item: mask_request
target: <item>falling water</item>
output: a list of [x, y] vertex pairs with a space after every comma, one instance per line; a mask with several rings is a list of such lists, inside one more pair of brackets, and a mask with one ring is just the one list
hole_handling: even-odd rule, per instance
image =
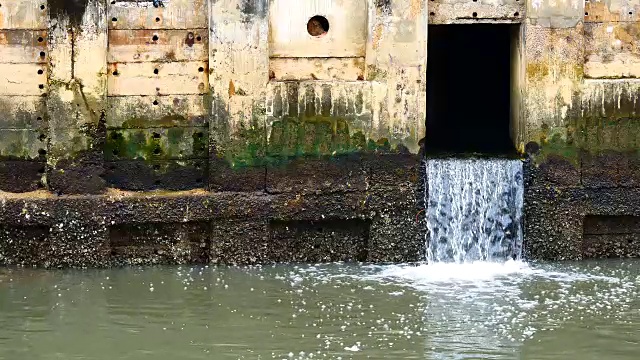
[[523, 189], [522, 162], [518, 160], [496, 159], [428, 159], [427, 164], [428, 207], [426, 213], [429, 241], [427, 245], [427, 259], [429, 263], [440, 262], [450, 262], [461, 263], [477, 261], [503, 261], [507, 259], [519, 259], [521, 254], [522, 238], [521, 218], [523, 202]]

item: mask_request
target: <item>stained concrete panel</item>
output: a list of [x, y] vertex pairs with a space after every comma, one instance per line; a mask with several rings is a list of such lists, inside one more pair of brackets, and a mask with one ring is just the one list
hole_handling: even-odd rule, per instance
[[[368, 0], [311, 0], [307, 1], [289, 0], [271, 0], [269, 10], [269, 45], [271, 57], [364, 57], [367, 38], [368, 6]], [[315, 16], [322, 16], [328, 20], [329, 29], [323, 36], [314, 36], [309, 33], [307, 26], [310, 19]]]
[[606, 23], [588, 23], [584, 25], [585, 48], [585, 56], [584, 73], [585, 77], [594, 78], [636, 78], [640, 77], [640, 26], [634, 22], [610, 22]]

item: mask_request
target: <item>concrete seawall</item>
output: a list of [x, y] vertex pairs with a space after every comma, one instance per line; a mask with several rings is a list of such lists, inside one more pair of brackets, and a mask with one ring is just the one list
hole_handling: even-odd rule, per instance
[[[424, 156], [450, 151], [446, 144], [497, 144], [504, 132], [508, 145], [499, 156], [520, 156], [526, 164], [525, 213], [525, 252], [532, 258], [559, 259], [640, 255], [640, 6], [633, 0], [602, 2], [511, 0], [312, 0], [125, 0], [0, 0], [0, 263], [51, 266], [101, 266], [132, 263], [262, 263], [286, 261], [423, 261], [425, 238]], [[492, 81], [492, 60], [446, 67], [471, 57], [452, 45], [451, 58], [434, 59], [442, 53], [428, 46], [453, 42], [443, 27], [456, 27], [463, 38], [479, 33], [482, 24], [487, 48], [505, 55], [507, 88], [501, 89]], [[490, 113], [454, 125], [436, 104], [448, 103], [473, 115], [475, 104], [491, 103], [491, 93], [511, 110], [502, 123]]]

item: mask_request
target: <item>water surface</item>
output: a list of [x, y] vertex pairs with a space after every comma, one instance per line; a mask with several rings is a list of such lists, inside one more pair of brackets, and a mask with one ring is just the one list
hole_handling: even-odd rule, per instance
[[50, 271], [26, 269], [0, 269], [0, 359], [283, 359], [637, 359], [640, 353], [640, 260], [527, 265], [523, 262], [458, 264], [367, 266], [361, 265], [275, 266], [243, 268], [207, 267], [168, 267]]

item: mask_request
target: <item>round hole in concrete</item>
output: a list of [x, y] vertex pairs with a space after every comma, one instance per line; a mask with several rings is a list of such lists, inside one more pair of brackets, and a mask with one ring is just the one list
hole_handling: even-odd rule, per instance
[[474, 18], [477, 17], [477, 12], [473, 12], [472, 15]]
[[43, 37], [38, 37], [37, 41], [38, 39], [38, 42], [43, 42], [44, 41]]
[[158, 105], [158, 101], [156, 100], [154, 100], [153, 103], [153, 105]]
[[585, 16], [588, 16], [590, 14], [587, 12], [585, 12]]
[[41, 5], [40, 8], [41, 10], [45, 10], [46, 6], [45, 8], [45, 5]]
[[162, 153], [160, 152], [162, 152], [160, 147], [156, 147], [155, 149], [154, 147], [153, 154], [158, 155]]
[[198, 71], [200, 72], [204, 72], [204, 68], [203, 67], [199, 67]]
[[516, 17], [520, 16], [519, 15], [519, 12], [515, 12], [514, 15]]
[[435, 12], [430, 12], [430, 16], [434, 16], [435, 14]]
[[329, 22], [324, 16], [317, 15], [308, 20], [307, 26], [307, 30], [310, 35], [315, 37], [319, 37], [324, 35], [328, 32], [330, 27]]
[[155, 132], [152, 134], [152, 135], [154, 139], [160, 139], [161, 135], [159, 133]]
[[153, 35], [152, 40], [154, 41], [158, 41], [159, 37], [157, 35]]
[[44, 89], [44, 84], [39, 84], [38, 88], [39, 86], [39, 89]]
[[156, 22], [160, 22], [161, 19], [158, 17], [156, 17], [155, 20]]
[[43, 51], [42, 52], [41, 51], [39, 55], [41, 56], [39, 57], [45, 57], [46, 53]]
[[39, 149], [38, 152], [40, 155], [45, 156], [47, 153], [48, 152], [44, 149]]
[[199, 34], [196, 38], [197, 41], [201, 41], [202, 39], [200, 35]]
[[114, 16], [111, 20], [113, 21], [111, 22], [116, 22], [119, 20], [115, 17]]
[[115, 76], [118, 76], [119, 74], [119, 73], [116, 69], [115, 72], [114, 70], [112, 74]]
[[40, 75], [41, 75], [45, 72], [41, 69], [39, 69], [37, 73]]
[[158, 75], [156, 74], [159, 74], [159, 69], [155, 68], [157, 69], [154, 69], [153, 73], [154, 71], [154, 74]]

